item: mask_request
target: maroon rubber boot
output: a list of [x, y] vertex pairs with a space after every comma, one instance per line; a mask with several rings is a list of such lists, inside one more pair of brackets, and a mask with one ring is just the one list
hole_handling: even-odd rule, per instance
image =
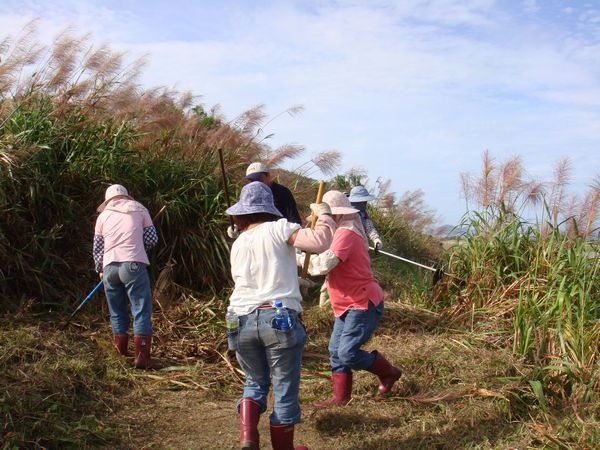
[[333, 397], [328, 400], [312, 402], [314, 407], [320, 409], [332, 406], [345, 406], [350, 401], [351, 397], [353, 377], [351, 372], [347, 373], [343, 372], [334, 372], [332, 375], [332, 379]]
[[140, 369], [151, 370], [160, 369], [161, 365], [151, 360], [151, 350], [152, 336], [134, 336], [134, 358], [135, 356], [134, 365], [135, 367]]
[[126, 334], [116, 334], [114, 335], [113, 336], [113, 344], [118, 354], [122, 356], [127, 356], [128, 350], [128, 335]]
[[275, 425], [271, 424], [270, 427], [271, 441], [273, 450], [308, 450], [307, 446], [302, 446], [294, 447], [293, 441], [294, 439], [294, 425]]
[[371, 367], [366, 370], [378, 376], [379, 380], [379, 393], [383, 395], [390, 391], [394, 383], [400, 378], [402, 374], [401, 370], [397, 368], [390, 363], [377, 351], [372, 352], [377, 357]]
[[240, 422], [240, 445], [242, 450], [259, 450], [259, 432], [257, 428], [260, 416], [260, 404], [256, 401], [250, 398], [243, 398], [240, 402], [239, 406]]

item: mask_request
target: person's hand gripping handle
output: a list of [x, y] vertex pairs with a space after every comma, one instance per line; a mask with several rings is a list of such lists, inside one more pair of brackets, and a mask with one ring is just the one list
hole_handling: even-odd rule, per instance
[[[310, 256], [311, 254], [307, 252], [302, 269], [301, 276], [302, 278], [306, 278], [308, 273], [308, 269], [310, 261]], [[320, 180], [316, 201], [316, 203], [321, 203], [324, 194], [325, 186], [325, 182]], [[311, 216], [311, 229], [314, 229], [315, 225], [317, 221], [317, 215], [313, 212]]]

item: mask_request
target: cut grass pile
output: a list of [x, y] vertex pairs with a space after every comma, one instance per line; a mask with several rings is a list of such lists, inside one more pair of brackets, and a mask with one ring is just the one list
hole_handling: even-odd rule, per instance
[[110, 344], [104, 336], [97, 333], [61, 332], [52, 323], [42, 322], [34, 325], [30, 322], [0, 319], [0, 346], [2, 350], [0, 357], [0, 409], [3, 423], [2, 436], [3, 448], [88, 448], [117, 442], [119, 432], [118, 425], [111, 416], [120, 400], [132, 387], [133, 383], [121, 361], [112, 356]]

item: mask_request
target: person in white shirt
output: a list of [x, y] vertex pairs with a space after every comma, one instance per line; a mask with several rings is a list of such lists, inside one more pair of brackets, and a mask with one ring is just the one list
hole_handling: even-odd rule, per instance
[[[257, 181], [250, 183], [242, 188], [239, 201], [227, 209], [240, 233], [231, 248], [231, 271], [235, 286], [228, 305], [239, 317], [239, 327], [228, 332], [229, 349], [235, 351], [237, 359], [246, 376], [243, 395], [237, 405], [240, 416], [240, 443], [243, 449], [259, 448], [259, 435], [257, 427], [260, 415], [267, 408], [267, 397], [272, 381], [274, 393], [274, 404], [270, 419], [271, 443], [275, 449], [293, 448], [293, 437], [294, 425], [300, 421], [300, 407], [298, 399], [302, 353], [307, 334], [298, 315], [302, 310], [301, 299], [296, 263], [296, 248], [313, 253], [324, 252], [331, 244], [335, 228], [330, 209], [326, 203], [312, 204], [310, 209], [319, 217], [314, 230], [301, 228], [298, 224], [288, 222], [274, 205], [272, 191], [266, 184]], [[289, 313], [291, 325], [288, 330], [276, 329], [274, 301], [280, 300]]]

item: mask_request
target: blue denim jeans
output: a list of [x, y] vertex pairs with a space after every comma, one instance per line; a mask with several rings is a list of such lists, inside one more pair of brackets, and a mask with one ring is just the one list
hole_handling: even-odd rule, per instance
[[128, 298], [131, 305], [131, 311], [133, 318], [133, 327], [134, 335], [141, 336], [152, 336], [151, 316], [152, 312], [152, 301], [150, 281], [146, 265], [138, 262], [115, 262], [103, 267], [103, 283], [109, 309], [113, 334], [126, 334], [129, 328], [130, 318], [127, 306]]
[[[246, 377], [243, 394], [243, 398], [250, 398], [258, 402], [261, 406], [261, 412], [265, 412], [267, 405], [267, 396], [272, 382], [274, 394], [274, 404], [272, 413], [270, 417], [270, 423], [274, 425], [283, 424], [295, 424], [300, 421], [301, 411], [298, 397], [302, 354], [306, 338], [306, 332], [295, 311], [288, 309], [293, 324], [290, 330], [284, 331], [274, 329], [272, 325], [275, 309], [263, 309], [259, 308], [247, 315], [240, 316], [240, 325], [236, 332], [229, 332], [228, 341], [230, 350], [235, 350], [237, 359]], [[237, 405], [239, 411], [239, 401]]]
[[330, 360], [332, 372], [344, 372], [349, 373], [353, 370], [365, 370], [372, 366], [376, 356], [359, 348], [368, 341], [377, 327], [384, 309], [383, 300], [376, 308], [371, 301], [367, 310], [349, 309], [341, 316], [335, 319], [334, 325], [329, 344]]

